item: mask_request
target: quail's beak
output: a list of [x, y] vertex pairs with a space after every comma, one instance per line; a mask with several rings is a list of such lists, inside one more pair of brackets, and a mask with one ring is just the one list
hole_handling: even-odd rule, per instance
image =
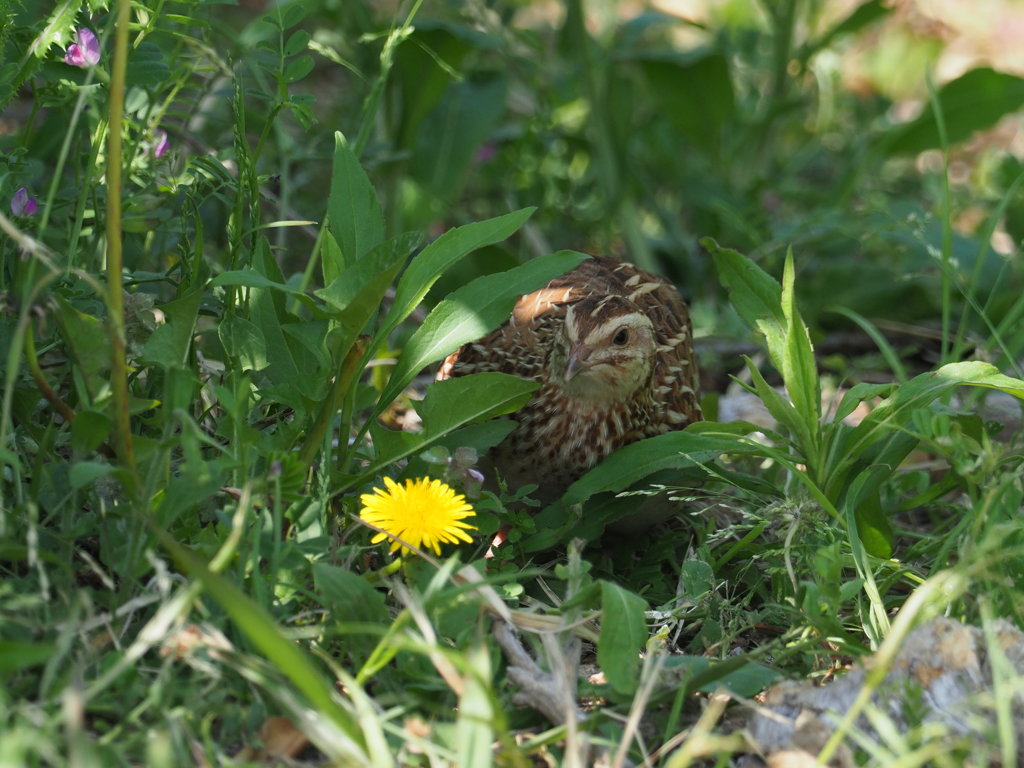
[[589, 366], [587, 362], [592, 350], [581, 343], [577, 343], [572, 346], [569, 353], [564, 380], [569, 381], [583, 369]]

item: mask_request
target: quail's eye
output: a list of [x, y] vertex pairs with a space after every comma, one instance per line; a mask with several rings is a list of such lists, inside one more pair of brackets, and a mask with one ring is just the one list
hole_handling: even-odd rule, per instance
[[623, 346], [629, 341], [629, 333], [628, 328], [624, 327], [618, 330], [612, 340], [612, 343], [616, 346]]

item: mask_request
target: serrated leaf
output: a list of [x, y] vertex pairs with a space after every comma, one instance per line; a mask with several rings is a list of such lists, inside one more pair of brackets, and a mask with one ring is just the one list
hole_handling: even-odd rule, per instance
[[647, 638], [644, 615], [647, 604], [642, 598], [612, 582], [601, 581], [602, 606], [601, 627], [598, 642], [598, 662], [612, 688], [620, 694], [631, 694], [636, 688], [641, 651]]

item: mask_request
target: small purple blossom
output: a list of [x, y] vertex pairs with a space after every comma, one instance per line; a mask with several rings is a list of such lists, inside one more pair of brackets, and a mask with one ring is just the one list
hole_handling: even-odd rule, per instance
[[498, 152], [496, 144], [493, 142], [487, 142], [479, 147], [476, 152], [474, 158], [474, 165], [481, 165], [489, 162], [497, 156]]
[[38, 205], [37, 200], [29, 195], [27, 187], [21, 187], [13, 195], [10, 206], [12, 214], [17, 217], [34, 215], [38, 209]]
[[155, 158], [159, 159], [166, 153], [169, 147], [169, 143], [167, 133], [162, 130], [156, 130], [154, 133], [155, 142], [152, 150]]
[[65, 56], [65, 62], [71, 66], [84, 67], [91, 67], [96, 65], [100, 59], [99, 43], [94, 33], [89, 28], [78, 28], [77, 33], [77, 42], [68, 46]]

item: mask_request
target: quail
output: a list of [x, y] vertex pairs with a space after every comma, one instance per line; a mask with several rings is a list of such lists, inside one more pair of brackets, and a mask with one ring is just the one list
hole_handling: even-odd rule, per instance
[[689, 312], [676, 288], [664, 279], [620, 260], [592, 256], [572, 271], [518, 300], [509, 320], [488, 335], [457, 350], [444, 361], [437, 375], [438, 380], [491, 370], [511, 374], [540, 383], [532, 399], [513, 416], [518, 425], [489, 455], [490, 462], [512, 489], [533, 482], [539, 487], [532, 495], [545, 504], [558, 499], [570, 484], [619, 448], [638, 440], [681, 428], [702, 418]]

